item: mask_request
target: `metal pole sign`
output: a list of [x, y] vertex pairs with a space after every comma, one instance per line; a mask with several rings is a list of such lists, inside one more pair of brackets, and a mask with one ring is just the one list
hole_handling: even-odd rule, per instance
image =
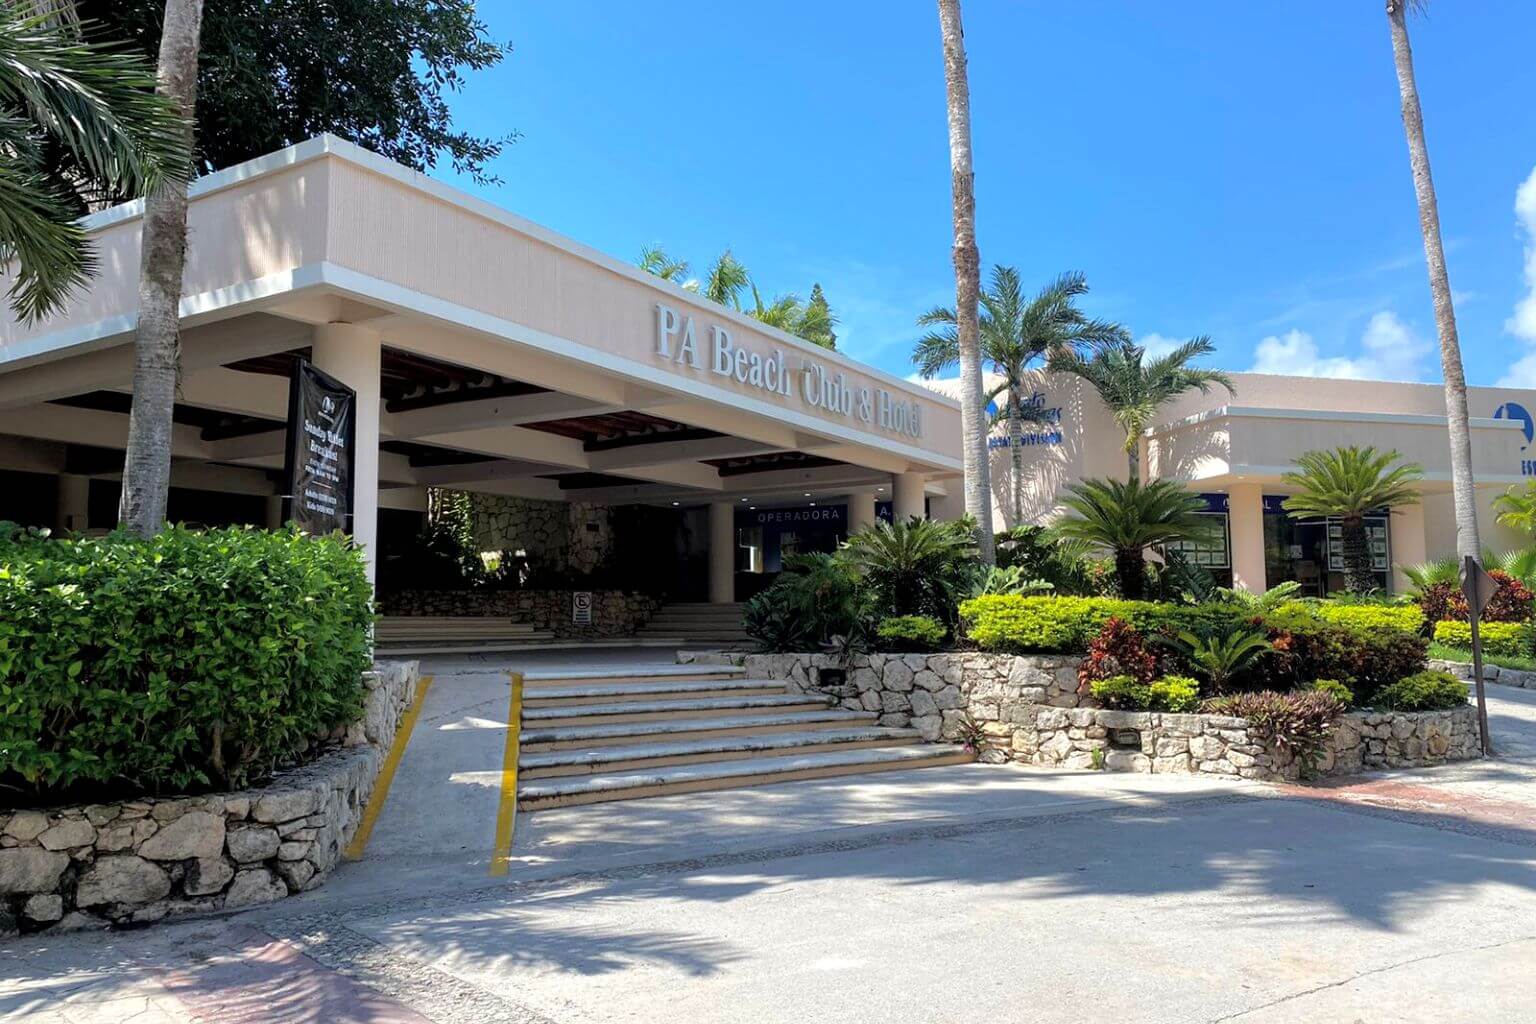
[[285, 463], [285, 521], [291, 521], [315, 536], [351, 528], [353, 502], [356, 405], [356, 392], [303, 359], [296, 360], [291, 380]]
[[1461, 588], [1468, 604], [1475, 686], [1477, 700], [1482, 750], [1485, 756], [1491, 756], [1493, 752], [1490, 740], [1479, 626], [1481, 614], [1491, 600], [1499, 583], [1483, 569], [1476, 558], [1470, 555], [1463, 558], [1460, 574]]

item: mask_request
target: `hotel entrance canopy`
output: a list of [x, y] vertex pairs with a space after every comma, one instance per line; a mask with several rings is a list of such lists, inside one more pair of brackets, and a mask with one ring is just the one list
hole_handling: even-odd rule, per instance
[[[359, 391], [358, 520], [373, 490], [387, 506], [418, 507], [426, 486], [441, 485], [534, 498], [607, 502], [718, 503], [885, 491], [910, 509], [958, 475], [961, 463], [958, 406], [941, 395], [809, 344], [334, 137], [321, 137], [201, 179], [192, 185], [183, 301], [182, 378], [173, 443], [173, 483], [270, 495], [278, 482], [291, 362], [303, 356]], [[142, 202], [94, 214], [85, 223], [99, 255], [99, 273], [62, 314], [38, 325], [0, 324], [0, 467], [107, 475], [120, 471], [132, 374]]]

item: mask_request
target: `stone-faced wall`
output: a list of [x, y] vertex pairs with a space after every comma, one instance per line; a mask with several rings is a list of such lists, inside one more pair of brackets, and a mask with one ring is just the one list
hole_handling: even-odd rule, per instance
[[277, 773], [266, 785], [235, 792], [169, 798], [147, 797], [115, 803], [0, 812], [0, 935], [21, 930], [72, 929], [151, 922], [172, 915], [235, 909], [271, 901], [319, 886], [353, 835], [398, 722], [416, 692], [417, 662], [380, 662], [366, 677], [368, 692], [362, 719], [326, 738], [343, 744], [304, 766]]
[[698, 663], [730, 663], [744, 666], [749, 677], [785, 680], [803, 692], [820, 692], [834, 697], [843, 708], [880, 712], [879, 724], [915, 728], [929, 741], [958, 737], [967, 714], [976, 723], [1011, 723], [1014, 715], [1034, 706], [1075, 707], [1079, 703], [1076, 672], [1079, 658], [1050, 655], [1015, 656], [973, 652], [919, 654], [873, 654], [852, 658], [845, 671], [833, 656], [818, 654], [733, 654], [680, 652], [679, 661]]
[[470, 616], [501, 617], [549, 631], [562, 638], [606, 638], [631, 636], [654, 615], [661, 602], [656, 596], [635, 592], [603, 590], [593, 591], [592, 624], [579, 627], [572, 622], [572, 592], [567, 590], [502, 590], [498, 591], [400, 591], [379, 594], [378, 605], [381, 614], [396, 616]]
[[[1484, 662], [1483, 673], [1485, 682], [1517, 688], [1536, 689], [1536, 671], [1521, 670], [1500, 666]], [[1471, 681], [1473, 677], [1473, 667], [1470, 663], [1436, 660], [1430, 660], [1428, 667], [1433, 670], [1447, 672], [1460, 679]]]
[[480, 551], [524, 550], [529, 559], [538, 565], [561, 569], [567, 565], [569, 546], [569, 514], [565, 503], [472, 492], [468, 494], [473, 528], [473, 542]]
[[[1286, 753], [1267, 747], [1251, 734], [1245, 719], [1213, 715], [1134, 712], [1084, 708], [1074, 709], [1036, 708], [1030, 718], [1008, 735], [989, 735], [989, 745], [1014, 760], [1039, 765], [1155, 773], [1205, 773], [1265, 780], [1295, 780], [1303, 767]], [[1342, 717], [1314, 769], [1321, 775], [1347, 775], [1369, 770], [1423, 766], [1479, 757], [1476, 709], [1469, 707], [1426, 713], [1355, 711]]]

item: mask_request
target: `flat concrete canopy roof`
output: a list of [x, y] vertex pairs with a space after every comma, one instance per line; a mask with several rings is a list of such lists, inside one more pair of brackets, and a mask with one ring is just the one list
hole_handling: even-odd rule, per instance
[[[377, 335], [381, 347], [379, 469], [382, 504], [417, 508], [422, 487], [437, 485], [538, 498], [616, 502], [782, 500], [874, 490], [910, 473], [939, 495], [960, 470], [959, 406], [946, 397], [802, 341], [344, 141], [327, 135], [200, 179], [192, 185], [183, 317], [183, 377], [173, 442], [173, 484], [270, 494], [282, 462], [288, 368], [325, 324], [359, 324]], [[0, 468], [116, 476], [126, 435], [137, 297], [142, 201], [94, 214], [85, 222], [99, 255], [100, 272], [60, 316], [31, 327], [0, 319]]]

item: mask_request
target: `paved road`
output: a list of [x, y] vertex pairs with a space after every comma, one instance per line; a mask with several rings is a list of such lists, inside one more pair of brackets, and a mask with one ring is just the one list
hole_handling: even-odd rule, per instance
[[[1536, 1017], [1536, 693], [1491, 687], [1498, 761], [1378, 776], [1324, 789], [1285, 788], [1172, 776], [1147, 777], [970, 766], [543, 812], [520, 818], [513, 870], [506, 880], [486, 876], [486, 802], [466, 796], [444, 820], [478, 822], [483, 840], [441, 841], [435, 857], [414, 857], [405, 841], [419, 826], [385, 817], [368, 861], [343, 868], [323, 891], [260, 911], [129, 934], [34, 938], [0, 951], [0, 1018], [32, 1021], [563, 1022], [687, 1020], [691, 1023], [791, 1021], [1436, 1021], [1527, 1022]], [[481, 665], [460, 665], [436, 683], [442, 730], [500, 695]]]

